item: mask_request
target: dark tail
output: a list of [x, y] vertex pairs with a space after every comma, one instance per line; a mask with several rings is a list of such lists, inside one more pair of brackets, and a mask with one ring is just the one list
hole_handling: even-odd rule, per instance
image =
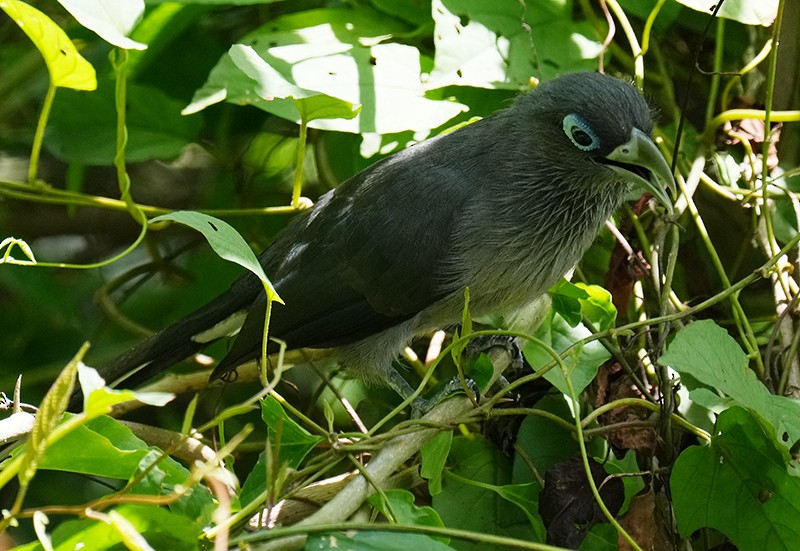
[[[252, 285], [248, 278], [240, 278], [225, 292], [206, 305], [152, 336], [136, 344], [126, 352], [97, 369], [108, 386], [115, 387], [135, 388], [153, 378], [175, 364], [200, 351], [212, 342], [236, 329], [236, 324], [224, 327], [218, 325], [241, 312], [241, 320], [259, 292], [259, 286]], [[77, 390], [70, 403], [70, 409], [74, 410], [83, 398]]]

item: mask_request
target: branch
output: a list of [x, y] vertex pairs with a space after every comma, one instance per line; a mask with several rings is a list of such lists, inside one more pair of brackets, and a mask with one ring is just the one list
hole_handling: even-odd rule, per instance
[[[440, 432], [439, 429], [426, 428], [409, 434], [400, 435], [387, 442], [381, 450], [363, 469], [372, 482], [381, 487], [409, 459], [419, 452], [423, 445]], [[363, 474], [353, 480], [330, 501], [314, 514], [301, 521], [297, 526], [312, 526], [343, 522], [353, 515], [367, 498], [377, 490]], [[473, 405], [469, 398], [459, 395], [442, 402], [420, 419], [424, 422], [442, 425], [463, 417], [472, 410]], [[303, 535], [288, 537], [273, 541], [253, 544], [249, 547], [254, 551], [280, 551], [292, 549], [301, 549], [305, 544], [307, 537]], [[499, 378], [512, 361], [510, 354], [504, 348], [494, 347], [488, 353], [494, 368], [493, 382]]]

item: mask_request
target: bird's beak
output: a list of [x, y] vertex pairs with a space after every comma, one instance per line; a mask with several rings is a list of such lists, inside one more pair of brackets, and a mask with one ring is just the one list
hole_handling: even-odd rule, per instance
[[[657, 198], [665, 207], [669, 213], [673, 214], [673, 203], [664, 188], [668, 188], [673, 198], [676, 196], [676, 185], [670, 169], [664, 158], [653, 141], [644, 132], [634, 127], [629, 140], [612, 151], [605, 159], [610, 162], [604, 164], [616, 172], [627, 181], [640, 186]], [[650, 172], [652, 178], [646, 178], [631, 167], [641, 167]]]

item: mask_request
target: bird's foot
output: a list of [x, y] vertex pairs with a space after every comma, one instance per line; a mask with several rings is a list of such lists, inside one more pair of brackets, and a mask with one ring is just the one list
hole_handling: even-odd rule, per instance
[[429, 398], [416, 397], [412, 405], [412, 418], [418, 419], [422, 417], [442, 402], [457, 395], [462, 394], [466, 395], [476, 402], [480, 400], [480, 390], [476, 382], [469, 378], [465, 378], [463, 382], [459, 376], [455, 376], [440, 390], [436, 394]]
[[476, 357], [496, 346], [503, 348], [508, 352], [512, 360], [512, 367], [516, 372], [520, 372], [524, 366], [524, 359], [520, 342], [518, 337], [507, 335], [489, 335], [472, 338], [466, 348], [465, 353], [468, 358]]
[[[480, 399], [480, 390], [478, 384], [472, 379], [468, 377], [464, 379], [465, 387], [460, 377], [456, 375], [440, 390], [429, 398], [425, 398], [418, 396], [412, 400], [412, 418], [420, 418], [426, 414], [439, 404], [447, 399], [459, 394], [465, 394], [471, 397], [476, 401]], [[404, 399], [406, 399], [413, 395], [416, 391], [402, 376], [398, 371], [393, 369], [388, 375], [387, 384], [394, 390]]]

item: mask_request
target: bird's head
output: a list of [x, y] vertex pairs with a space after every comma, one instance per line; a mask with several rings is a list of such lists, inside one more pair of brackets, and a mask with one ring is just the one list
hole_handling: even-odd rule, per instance
[[537, 144], [551, 160], [568, 165], [568, 171], [585, 171], [587, 178], [596, 176], [598, 170], [607, 175], [606, 181], [635, 185], [650, 193], [672, 213], [672, 202], [665, 188], [675, 197], [675, 183], [668, 165], [649, 135], [652, 129], [652, 113], [646, 101], [634, 87], [623, 80], [595, 73], [586, 72], [566, 74], [542, 84], [529, 94], [531, 101], [523, 101], [532, 111], [530, 120], [536, 121], [539, 132], [551, 138], [545, 143]]

